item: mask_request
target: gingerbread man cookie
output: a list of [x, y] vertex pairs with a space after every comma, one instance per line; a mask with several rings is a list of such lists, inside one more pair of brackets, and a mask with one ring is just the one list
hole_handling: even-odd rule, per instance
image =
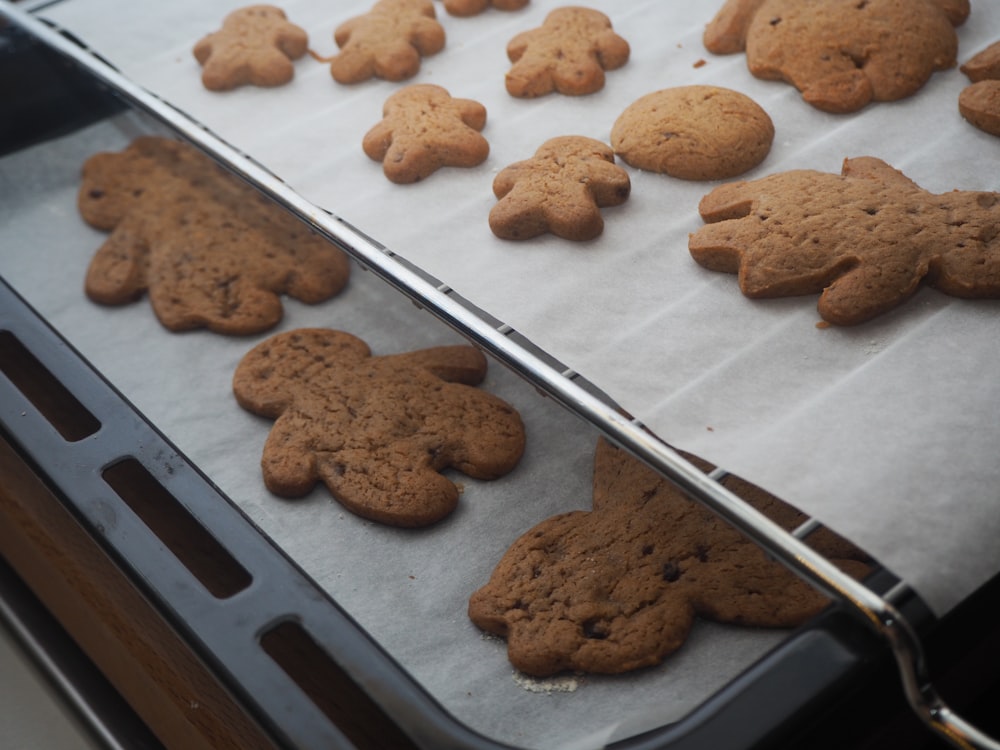
[[855, 112], [871, 102], [892, 101], [908, 97], [922, 87], [934, 72], [955, 66], [958, 42], [954, 27], [964, 22], [969, 12], [969, 0], [863, 0], [811, 0], [805, 3], [798, 0], [728, 0], [703, 33], [706, 49], [719, 55], [746, 50], [748, 68], [755, 77], [789, 82], [801, 92], [804, 100], [819, 109], [834, 113]]
[[366, 343], [348, 333], [326, 329], [301, 329], [279, 334], [254, 347], [243, 359], [234, 374], [233, 387], [238, 404], [249, 411], [276, 420], [264, 447], [261, 465], [266, 486], [277, 495], [296, 498], [310, 491], [317, 482], [323, 482], [342, 505], [360, 516], [387, 524], [408, 527], [429, 525], [447, 516], [457, 505], [460, 490], [440, 472], [451, 468], [476, 479], [495, 479], [515, 469], [526, 443], [522, 421], [514, 408], [499, 398], [476, 387], [485, 377], [488, 362], [480, 351], [470, 346], [446, 346], [374, 357]]
[[225, 18], [221, 29], [206, 36], [195, 45], [193, 53], [198, 62], [203, 66], [202, 81], [205, 88], [216, 91], [226, 91], [247, 84], [265, 87], [279, 86], [289, 82], [294, 76], [293, 60], [301, 58], [307, 52], [308, 36], [303, 29], [287, 20], [285, 12], [278, 7], [267, 5], [255, 5], [233, 11]]
[[840, 175], [804, 170], [779, 173], [757, 180], [721, 185], [703, 198], [698, 208], [707, 224], [689, 237], [689, 250], [696, 261], [709, 269], [739, 274], [739, 285], [746, 297], [761, 298], [820, 293], [818, 311], [826, 322], [842, 325], [859, 324], [894, 308], [911, 296], [923, 281], [949, 295], [967, 298], [1000, 298], [1000, 193], [955, 191], [938, 195], [928, 192], [878, 158], [864, 157], [845, 160]]
[[444, 0], [443, 4], [447, 12], [451, 15], [459, 17], [468, 17], [480, 14], [490, 7], [505, 11], [512, 11], [521, 9], [527, 6], [530, 0]]
[[375, 77], [391, 81], [400, 81], [413, 77], [419, 71], [422, 58], [438, 53], [444, 48], [446, 39], [445, 30], [437, 20], [433, 2], [429, 0], [379, 0], [368, 13], [352, 18], [338, 26], [333, 36], [341, 52], [329, 59], [331, 74], [336, 81], [343, 84], [359, 83]]
[[[697, 618], [747, 626], [788, 628], [804, 622], [826, 606], [829, 601], [710, 510], [699, 505], [642, 463], [602, 440], [595, 454], [592, 511], [573, 511], [544, 520], [515, 541], [497, 565], [489, 581], [469, 598], [468, 615], [480, 629], [507, 639], [508, 657], [515, 669], [541, 678], [565, 671], [614, 674], [658, 664], [684, 644]], [[803, 514], [755, 486], [732, 476], [723, 481], [734, 492], [785, 529], [793, 529], [806, 519]], [[870, 569], [862, 551], [823, 528], [809, 537], [808, 543], [853, 576], [863, 577]], [[711, 468], [704, 462], [688, 457], [706, 471]]]
[[626, 201], [630, 193], [631, 183], [627, 172], [616, 165], [613, 150], [602, 142], [584, 136], [561, 136], [546, 141], [530, 159], [514, 163], [501, 171], [493, 181], [493, 192], [499, 200], [489, 214], [489, 225], [494, 234], [502, 239], [524, 240], [549, 232], [562, 238], [577, 241], [593, 239], [603, 232], [604, 222], [599, 208], [620, 205]]
[[539, 97], [554, 92], [575, 96], [591, 94], [602, 89], [605, 84], [605, 71], [621, 68], [628, 60], [631, 51], [628, 42], [613, 31], [611, 20], [604, 14], [589, 8], [570, 6], [557, 9], [549, 13], [541, 26], [518, 34], [508, 43], [507, 54], [513, 64], [506, 76], [506, 89], [512, 96], [523, 98]]
[[485, 161], [489, 153], [489, 144], [480, 132], [485, 126], [487, 114], [484, 105], [469, 99], [453, 98], [445, 88], [431, 84], [415, 84], [404, 88], [390, 96], [383, 108], [384, 119], [372, 128], [363, 139], [363, 150], [373, 160], [382, 162], [384, 174], [392, 182], [402, 184], [418, 182], [444, 166], [473, 167]]
[[265, 331], [279, 322], [284, 312], [279, 295], [286, 294], [307, 303], [319, 303], [337, 294], [347, 282], [351, 267], [344, 253], [190, 146], [161, 137], [141, 137], [120, 153], [100, 153], [85, 161], [78, 197], [79, 212], [88, 224], [111, 233], [92, 259], [86, 276], [85, 291], [92, 300], [109, 306], [130, 303], [147, 293], [159, 322], [173, 332], [202, 326], [219, 333], [239, 335]]

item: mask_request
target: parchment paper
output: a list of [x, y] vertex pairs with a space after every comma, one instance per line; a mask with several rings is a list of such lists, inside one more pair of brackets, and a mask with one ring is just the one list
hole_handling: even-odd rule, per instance
[[[841, 117], [814, 111], [788, 85], [751, 78], [742, 56], [716, 57], [704, 51], [700, 38], [714, 3], [587, 2], [607, 13], [633, 50], [626, 68], [608, 73], [606, 89], [587, 98], [552, 96], [532, 101], [513, 100], [503, 89], [504, 45], [518, 31], [536, 27], [559, 2], [535, 0], [523, 11], [456, 19], [437, 9], [449, 37], [445, 52], [426, 60], [414, 82], [433, 82], [487, 105], [491, 156], [478, 169], [444, 170], [413, 186], [392, 186], [359, 148], [364, 133], [381, 118], [382, 102], [401, 85], [375, 81], [346, 88], [334, 83], [325, 66], [307, 57], [298, 63], [294, 83], [274, 91], [246, 88], [220, 95], [203, 89], [190, 47], [241, 2], [67, 0], [40, 13], [68, 28], [130, 76], [258, 159], [311, 201], [337, 214], [420, 266], [593, 381], [662, 437], [767, 487], [865, 547], [915, 589], [941, 615], [1000, 569], [997, 459], [1000, 349], [995, 345], [998, 302], [954, 300], [927, 289], [895, 312], [855, 329], [816, 328], [815, 298], [751, 302], [740, 295], [734, 277], [701, 270], [687, 254], [687, 234], [700, 226], [696, 202], [713, 187], [631, 170], [632, 194], [625, 206], [605, 210], [606, 232], [596, 241], [578, 245], [550, 237], [514, 244], [493, 238], [486, 222], [494, 173], [513, 161], [526, 158], [548, 137], [571, 132], [607, 140], [614, 120], [626, 106], [644, 93], [674, 85], [709, 83], [735, 88], [754, 97], [772, 116], [777, 132], [771, 155], [747, 179], [795, 167], [837, 172], [844, 157], [869, 155], [884, 159], [930, 191], [998, 190], [1000, 141], [969, 126], [957, 114], [957, 96], [968, 80], [957, 70], [937, 74], [914, 98]], [[333, 54], [332, 29], [368, 7], [361, 3], [290, 0], [283, 5], [292, 20], [308, 30], [317, 53]], [[962, 61], [1000, 36], [1000, 5], [979, 1], [959, 34]]]

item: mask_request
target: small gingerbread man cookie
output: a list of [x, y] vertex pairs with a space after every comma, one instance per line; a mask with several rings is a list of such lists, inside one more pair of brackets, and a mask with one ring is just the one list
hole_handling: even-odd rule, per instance
[[360, 516], [394, 526], [414, 527], [432, 524], [451, 513], [459, 499], [459, 487], [440, 473], [450, 468], [476, 479], [494, 479], [511, 472], [519, 462], [525, 443], [524, 427], [516, 410], [502, 399], [476, 387], [485, 377], [488, 363], [481, 351], [469, 345], [445, 346], [374, 357], [366, 343], [349, 333], [327, 329], [297, 329], [272, 336], [247, 353], [234, 373], [233, 390], [239, 405], [251, 412], [276, 420], [263, 449], [261, 465], [266, 487], [279, 496], [298, 497], [310, 491], [317, 482], [323, 482], [342, 505]]
[[221, 29], [206, 36], [195, 45], [193, 52], [196, 59], [203, 66], [202, 81], [206, 88], [215, 91], [225, 91], [247, 84], [265, 87], [279, 86], [289, 82], [294, 76], [293, 60], [301, 58], [307, 52], [308, 36], [303, 29], [287, 20], [285, 12], [278, 7], [267, 5], [256, 5], [235, 10], [225, 18]]
[[445, 30], [437, 20], [433, 2], [429, 0], [379, 0], [368, 13], [347, 20], [335, 29], [334, 38], [341, 52], [329, 59], [331, 74], [336, 81], [343, 84], [359, 83], [375, 77], [390, 81], [400, 81], [413, 77], [420, 69], [422, 57], [438, 53], [445, 47]]
[[604, 13], [588, 8], [570, 6], [557, 9], [548, 14], [542, 26], [516, 35], [507, 45], [507, 54], [513, 64], [506, 76], [506, 89], [512, 96], [523, 98], [539, 97], [554, 92], [572, 96], [592, 94], [604, 87], [605, 71], [617, 69], [625, 65], [629, 58], [630, 50], [628, 42], [613, 31], [611, 21]]
[[490, 7], [505, 11], [512, 11], [521, 9], [527, 6], [530, 0], [444, 0], [443, 4], [448, 14], [458, 17], [468, 17], [480, 14]]
[[623, 204], [630, 194], [630, 179], [627, 172], [616, 165], [613, 150], [602, 142], [584, 136], [561, 136], [546, 141], [529, 160], [514, 163], [501, 171], [493, 181], [493, 192], [499, 200], [490, 212], [489, 224], [494, 234], [502, 239], [524, 240], [549, 232], [563, 238], [576, 241], [593, 239], [602, 233], [604, 224], [600, 208]]
[[469, 99], [453, 98], [445, 88], [431, 84], [415, 84], [402, 89], [388, 98], [383, 109], [384, 119], [370, 130], [363, 139], [363, 150], [373, 160], [382, 162], [384, 174], [392, 183], [403, 184], [418, 182], [444, 166], [472, 167], [482, 163], [489, 155], [489, 144], [480, 132], [485, 126], [487, 114], [484, 105]]

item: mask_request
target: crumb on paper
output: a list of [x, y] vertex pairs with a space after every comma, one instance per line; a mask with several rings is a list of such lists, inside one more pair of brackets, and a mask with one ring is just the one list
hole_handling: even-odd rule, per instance
[[871, 339], [866, 342], [864, 352], [868, 355], [872, 355], [880, 353], [884, 348], [884, 343], [875, 339]]
[[554, 693], [562, 693], [575, 692], [580, 686], [582, 679], [576, 676], [564, 676], [540, 679], [531, 677], [515, 670], [512, 674], [514, 682], [528, 692], [550, 695]]
[[704, 59], [699, 59], [693, 63], [693, 67], [697, 69], [702, 67], [706, 65], [707, 61]]

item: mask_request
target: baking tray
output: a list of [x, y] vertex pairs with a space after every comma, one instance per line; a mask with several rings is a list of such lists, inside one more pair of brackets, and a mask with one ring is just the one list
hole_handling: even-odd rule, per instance
[[[257, 687], [289, 678], [270, 658], [247, 659], [243, 649], [270, 640], [259, 636], [270, 626], [336, 656], [336, 666], [367, 687], [385, 677], [386, 690], [366, 690], [420, 747], [445, 747], [457, 742], [492, 743], [454, 722], [325, 595], [318, 601], [308, 577], [269, 543], [212, 484], [30, 311], [13, 290], [5, 288], [4, 361], [10, 363], [3, 372], [16, 385], [4, 395], [4, 430], [73, 505], [84, 487], [87, 499], [74, 507], [150, 594], [174, 615], [178, 629], [185, 632], [282, 737], [296, 747], [343, 740], [307, 699], [296, 713], [294, 736]], [[754, 720], [741, 722], [738, 733], [748, 747], [788, 724], [790, 711], [824, 700], [866, 661], [864, 622], [888, 636], [897, 652], [911, 698], [932, 723], [941, 722], [984, 742], [943, 707], [928, 685], [913, 627], [929, 618], [912, 596], [882, 580], [870, 590], [845, 580], [796, 540], [764, 523], [713, 482], [708, 481], [611, 404], [496, 321], [490, 321], [440, 285], [351, 228], [308, 205], [255, 164], [159, 101], [155, 101], [70, 41], [25, 18], [18, 19], [34, 36], [85, 67], [126, 103], [149, 110], [338, 243], [378, 276], [458, 330], [547, 393], [730, 519], [735, 520], [788, 565], [847, 603], [852, 616], [832, 615], [793, 637], [679, 725], [625, 741], [624, 747], [682, 746], [684, 741], [703, 742], [707, 733], [733, 731], [726, 721], [704, 721], [733, 710]], [[128, 501], [127, 486], [134, 484], [184, 500], [178, 513], [194, 535], [206, 531], [206, 546], [231, 574], [213, 594], [238, 621], [256, 623], [244, 632], [233, 632], [231, 614], [202, 617], [205, 601], [177, 601], [178, 580], [190, 575], [196, 563], [178, 565], [177, 550], [165, 551], [163, 560], [151, 554], [155, 522], [137, 517], [137, 508], [122, 509], [113, 530], [100, 520], [106, 509]], [[54, 374], [53, 383], [72, 383], [72, 401], [79, 401], [83, 435], [62, 437], [76, 471], [66, 475], [66, 455], [53, 448], [53, 423], [36, 415], [34, 404], [24, 399], [40, 370]], [[745, 710], [773, 693], [772, 684], [788, 685], [787, 676], [796, 675], [794, 689], [782, 691], [787, 699], [778, 711]], [[108, 496], [109, 472], [109, 467], [121, 467], [119, 490]], [[349, 654], [362, 654], [363, 665], [342, 663]], [[321, 634], [298, 626], [322, 621]], [[280, 592], [277, 603], [265, 601], [267, 592]], [[301, 603], [287, 592], [306, 590]], [[95, 467], [106, 467], [97, 479]], [[900, 601], [908, 604], [903, 618]]]

